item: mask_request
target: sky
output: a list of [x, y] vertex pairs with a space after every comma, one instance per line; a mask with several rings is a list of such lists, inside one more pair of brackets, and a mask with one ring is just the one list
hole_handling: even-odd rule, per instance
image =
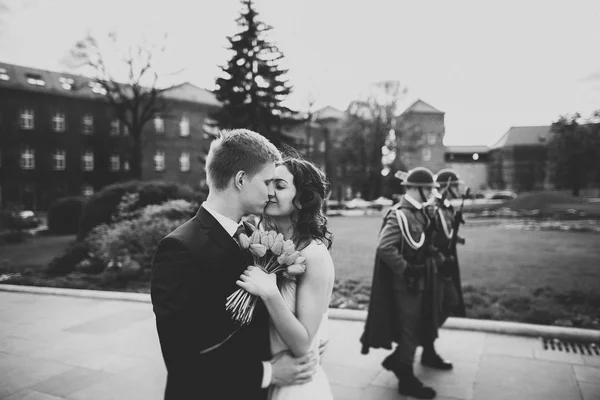
[[[289, 81], [295, 88], [286, 105], [305, 111], [311, 98], [317, 107], [329, 105], [345, 110], [349, 102], [364, 95], [372, 83], [388, 79], [400, 81], [408, 90], [402, 102], [404, 108], [419, 98], [445, 113], [445, 145], [491, 145], [512, 126], [549, 125], [561, 115], [578, 112], [585, 116], [600, 108], [600, 0], [413, 1], [395, 0], [256, 0], [255, 5], [261, 20], [274, 27], [268, 37], [284, 52]], [[219, 67], [229, 59], [226, 37], [237, 33], [235, 21], [241, 8], [239, 0], [0, 0], [0, 61], [53, 70], [65, 70], [64, 59], [74, 42], [89, 32], [100, 35], [115, 29], [127, 36], [143, 32], [151, 37], [168, 33], [162, 67], [168, 72], [179, 71], [173, 78], [213, 90]]]

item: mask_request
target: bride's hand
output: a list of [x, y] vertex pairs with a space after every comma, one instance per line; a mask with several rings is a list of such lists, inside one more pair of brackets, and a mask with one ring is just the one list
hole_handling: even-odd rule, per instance
[[240, 277], [236, 284], [251, 294], [258, 296], [264, 300], [269, 297], [279, 293], [276, 282], [276, 274], [269, 274], [265, 272], [259, 267], [253, 266], [249, 266]]

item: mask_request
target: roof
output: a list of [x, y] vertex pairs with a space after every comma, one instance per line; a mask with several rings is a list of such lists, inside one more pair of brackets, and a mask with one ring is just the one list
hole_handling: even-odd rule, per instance
[[337, 120], [341, 120], [346, 118], [346, 113], [334, 107], [330, 106], [326, 106], [316, 111], [313, 115], [313, 119], [316, 121], [321, 121], [330, 119]]
[[[96, 87], [94, 79], [69, 73], [52, 71], [0, 62], [0, 89], [5, 88], [72, 97], [83, 97], [91, 99], [103, 99], [104, 95]], [[162, 91], [165, 97], [173, 99], [211, 105], [221, 105], [210, 91], [197, 87], [187, 82]]]
[[490, 149], [496, 149], [505, 147], [522, 146], [538, 146], [544, 143], [550, 134], [551, 126], [526, 126], [524, 127], [511, 127]]
[[213, 93], [208, 90], [199, 87], [187, 82], [179, 84], [163, 91], [163, 96], [168, 99], [172, 99], [217, 106], [218, 108], [221, 104]]
[[491, 149], [487, 146], [445, 146], [445, 153], [462, 154], [470, 154], [474, 153], [485, 154]]
[[411, 113], [418, 113], [439, 114], [443, 114], [445, 113], [435, 108], [422, 100], [419, 99], [416, 101], [404, 111], [401, 115]]

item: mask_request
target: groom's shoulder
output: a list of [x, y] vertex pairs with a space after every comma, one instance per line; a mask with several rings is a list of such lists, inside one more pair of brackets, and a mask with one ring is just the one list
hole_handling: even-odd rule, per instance
[[201, 232], [201, 227], [199, 222], [196, 217], [192, 217], [192, 218], [185, 222], [181, 225], [168, 234], [164, 239], [170, 238], [172, 239], [176, 239], [185, 243], [188, 244], [192, 241], [194, 241]]

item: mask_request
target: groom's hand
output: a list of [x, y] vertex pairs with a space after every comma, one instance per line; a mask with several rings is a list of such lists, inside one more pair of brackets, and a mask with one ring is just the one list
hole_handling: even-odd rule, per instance
[[271, 384], [277, 386], [285, 386], [302, 384], [310, 381], [316, 371], [318, 361], [318, 357], [312, 351], [300, 358], [296, 358], [287, 352], [282, 352], [277, 355], [270, 361], [272, 365], [272, 377]]
[[322, 340], [319, 345], [319, 350], [320, 362], [322, 365], [323, 359], [323, 357], [328, 346], [329, 340]]

